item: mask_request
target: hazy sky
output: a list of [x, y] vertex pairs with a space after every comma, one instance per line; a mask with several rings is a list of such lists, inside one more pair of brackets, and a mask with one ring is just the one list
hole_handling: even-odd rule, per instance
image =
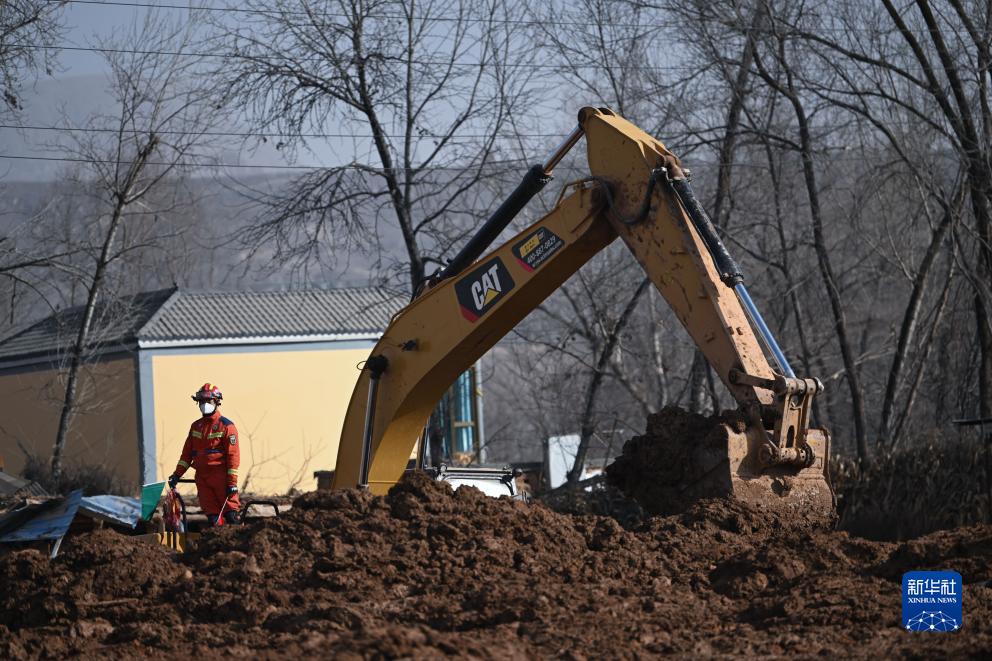
[[[88, 114], [112, 109], [112, 102], [107, 92], [106, 63], [99, 52], [63, 50], [57, 53], [57, 67], [52, 77], [42, 73], [36, 81], [29, 81], [21, 93], [25, 111], [16, 123], [23, 126], [48, 126], [61, 125], [64, 116], [72, 123], [81, 123]], [[111, 37], [115, 30], [122, 30], [151, 9], [144, 7], [72, 3], [62, 10], [67, 30], [63, 42], [64, 46], [91, 47], [98, 39]], [[343, 145], [313, 144], [314, 153], [299, 153], [296, 161], [291, 162], [271, 144], [245, 146], [240, 138], [231, 138], [221, 157], [224, 163], [299, 165], [327, 164], [337, 162], [334, 152], [340, 150]], [[9, 155], [57, 157], [62, 153], [53, 143], [59, 135], [54, 131], [0, 128], [0, 154]], [[64, 163], [50, 161], [14, 160], [0, 158], [0, 179], [7, 181], [55, 179], [68, 166]], [[156, 11], [182, 16], [188, 12], [184, 9], [162, 8]], [[165, 4], [181, 5], [183, 0], [171, 0]], [[153, 0], [133, 0], [145, 4], [153, 4]]]
[[[101, 53], [72, 50], [58, 50], [56, 70], [52, 76], [43, 74], [21, 91], [25, 110], [18, 123], [23, 126], [46, 127], [83, 124], [88, 116], [96, 112], [115, 112], [108, 93], [107, 68]], [[217, 158], [221, 163], [260, 166], [327, 166], [348, 163], [356, 159], [374, 166], [379, 165], [366, 128], [356, 137], [310, 138], [306, 149], [290, 155], [275, 149], [278, 137], [262, 144], [240, 137], [222, 138]], [[91, 4], [72, 2], [62, 9], [66, 33], [61, 45], [67, 47], [91, 47], [99, 43], [116, 44], [115, 32], [122, 32], [150, 11], [163, 12], [166, 17], [183, 20], [189, 13], [185, 8], [163, 7], [162, 3], [182, 6], [183, 0], [158, 0], [159, 9], [100, 3], [96, 0]], [[67, 155], [56, 144], [60, 132], [27, 128], [0, 128], [0, 155], [54, 158]], [[547, 117], [537, 124], [549, 135], [538, 138], [528, 156], [536, 162], [553, 148], [568, 131], [574, 109], [563, 114], [554, 109], [530, 105], [527, 114], [516, 119], [517, 128], [527, 133], [525, 124], [535, 117]], [[0, 181], [47, 180], [60, 178], [70, 165], [56, 161], [7, 159], [0, 157]], [[246, 126], [232, 113], [229, 126], [219, 127], [223, 131], [244, 132]], [[500, 158], [520, 157], [519, 143], [510, 140]], [[321, 132], [351, 135], [347, 126], [321, 126]], [[431, 109], [434, 120], [449, 112], [454, 120], [456, 109], [440, 106]], [[256, 169], [231, 169], [226, 174], [259, 173]], [[234, 13], [227, 20], [244, 20], [244, 14]], [[155, 0], [130, 0], [142, 4], [152, 4]], [[426, 139], [423, 149], [431, 150], [434, 146]], [[281, 175], [303, 171], [280, 169]], [[209, 6], [221, 7], [221, 0], [214, 0]]]

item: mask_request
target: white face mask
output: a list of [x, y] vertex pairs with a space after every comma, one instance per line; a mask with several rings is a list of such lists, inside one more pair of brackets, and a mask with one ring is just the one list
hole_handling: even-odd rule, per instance
[[199, 402], [199, 408], [202, 414], [205, 416], [211, 415], [216, 409], [216, 405], [212, 402]]

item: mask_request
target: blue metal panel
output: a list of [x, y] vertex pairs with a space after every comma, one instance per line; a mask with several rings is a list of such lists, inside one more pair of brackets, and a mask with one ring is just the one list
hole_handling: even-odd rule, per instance
[[476, 406], [475, 433], [479, 447], [479, 451], [478, 462], [485, 464], [488, 460], [488, 450], [486, 446], [486, 438], [484, 424], [484, 400], [481, 380], [482, 368], [482, 360], [481, 357], [472, 371], [474, 376], [473, 391]]
[[[472, 423], [472, 401], [473, 393], [472, 372], [468, 371], [461, 374], [456, 381], [455, 388], [455, 421]], [[455, 433], [456, 437], [455, 444], [457, 451], [465, 453], [474, 453], [474, 429], [470, 427], [457, 427]]]
[[0, 542], [24, 542], [47, 539], [53, 540], [61, 538], [68, 530], [80, 506], [82, 495], [82, 490], [75, 490], [56, 505], [45, 507], [39, 507], [39, 514], [34, 516], [15, 530], [0, 537]]
[[95, 518], [118, 524], [132, 527], [136, 525], [141, 513], [141, 503], [139, 498], [110, 495], [102, 495], [81, 498], [80, 511]]

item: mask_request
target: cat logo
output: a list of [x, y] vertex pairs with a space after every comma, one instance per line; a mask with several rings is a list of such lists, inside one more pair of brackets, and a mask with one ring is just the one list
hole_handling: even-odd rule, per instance
[[490, 309], [508, 292], [514, 287], [514, 282], [502, 261], [498, 258], [494, 258], [461, 278], [455, 285], [456, 296], [463, 316], [471, 322], [475, 322]]

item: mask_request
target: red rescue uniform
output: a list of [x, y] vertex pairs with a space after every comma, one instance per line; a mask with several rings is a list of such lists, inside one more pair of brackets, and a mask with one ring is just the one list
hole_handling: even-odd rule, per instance
[[237, 492], [228, 499], [227, 488], [238, 485], [238, 470], [240, 463], [240, 449], [238, 432], [233, 422], [215, 410], [211, 415], [202, 417], [192, 423], [174, 474], [180, 478], [190, 466], [196, 470], [195, 480], [201, 508], [206, 515], [218, 516], [227, 499], [226, 511], [239, 511], [240, 504]]

